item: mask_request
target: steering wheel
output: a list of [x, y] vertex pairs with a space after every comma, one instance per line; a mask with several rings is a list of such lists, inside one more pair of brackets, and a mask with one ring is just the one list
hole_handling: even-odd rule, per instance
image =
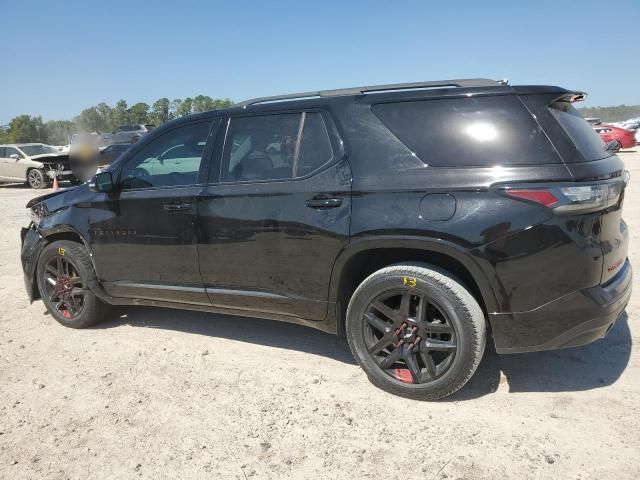
[[138, 167], [136, 167], [132, 172], [132, 176], [136, 178], [140, 178], [149, 177], [150, 175], [148, 171], [142, 168]]

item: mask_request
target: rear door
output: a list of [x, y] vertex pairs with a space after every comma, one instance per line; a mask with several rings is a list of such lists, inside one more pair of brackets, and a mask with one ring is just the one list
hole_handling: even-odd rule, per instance
[[200, 238], [198, 246], [201, 273], [211, 302], [214, 306], [236, 310], [249, 310], [321, 321], [326, 316], [329, 280], [335, 259], [348, 241], [351, 203], [351, 171], [328, 113], [315, 110], [261, 115], [235, 116], [226, 120], [226, 134], [216, 148], [218, 163], [212, 180], [199, 197], [198, 212]]

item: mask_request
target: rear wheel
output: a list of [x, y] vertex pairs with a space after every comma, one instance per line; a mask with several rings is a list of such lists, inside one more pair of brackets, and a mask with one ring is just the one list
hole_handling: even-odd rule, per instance
[[485, 348], [486, 331], [484, 314], [474, 297], [451, 275], [432, 265], [396, 265], [379, 270], [367, 278], [356, 290], [349, 304], [347, 315], [347, 339], [355, 358], [374, 384], [389, 392], [410, 398], [433, 400], [451, 395], [465, 384], [476, 370]]
[[48, 184], [45, 178], [45, 174], [42, 170], [35, 168], [32, 169], [27, 172], [27, 182], [31, 188], [36, 189], [41, 189], [46, 188]]
[[38, 261], [37, 271], [39, 292], [47, 309], [56, 321], [68, 327], [75, 328], [83, 328], [99, 322], [109, 307], [99, 300], [87, 286], [96, 278], [89, 256], [82, 245], [68, 241], [56, 241], [45, 247]]

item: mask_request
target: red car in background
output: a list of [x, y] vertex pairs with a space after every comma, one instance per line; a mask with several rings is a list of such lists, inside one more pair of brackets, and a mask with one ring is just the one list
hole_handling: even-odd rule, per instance
[[599, 134], [603, 141], [607, 143], [613, 140], [617, 140], [621, 142], [622, 146], [621, 148], [633, 148], [636, 144], [635, 132], [621, 128], [609, 125], [598, 125], [593, 127], [595, 131]]

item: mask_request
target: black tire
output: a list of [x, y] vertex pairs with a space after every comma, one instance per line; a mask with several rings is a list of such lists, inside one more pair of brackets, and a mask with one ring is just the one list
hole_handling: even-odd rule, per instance
[[[481, 360], [486, 345], [486, 326], [484, 314], [478, 303], [465, 287], [448, 272], [428, 264], [401, 264], [384, 268], [367, 277], [354, 292], [348, 307], [346, 321], [347, 340], [354, 357], [374, 385], [393, 394], [420, 400], [435, 400], [449, 396], [462, 387], [472, 376]], [[403, 304], [406, 298], [407, 306], [403, 318]], [[383, 325], [377, 322], [383, 318]]]
[[[87, 286], [96, 281], [94, 269], [88, 254], [81, 244], [69, 241], [55, 241], [45, 247], [38, 260], [37, 269], [37, 280], [40, 293], [46, 308], [56, 321], [67, 327], [74, 328], [84, 328], [100, 321], [108, 310], [108, 305], [99, 300]], [[66, 282], [71, 290], [63, 295], [57, 293], [56, 288]], [[62, 265], [55, 274], [53, 264]], [[71, 297], [72, 292], [82, 290]], [[67, 273], [61, 276], [60, 272]]]
[[131, 140], [131, 142], [129, 143], [134, 144], [136, 143], [142, 138], [138, 136], [134, 136]]
[[33, 168], [27, 172], [27, 182], [29, 186], [33, 189], [43, 189], [47, 187], [48, 183], [46, 180], [45, 175], [43, 171], [37, 168]]

